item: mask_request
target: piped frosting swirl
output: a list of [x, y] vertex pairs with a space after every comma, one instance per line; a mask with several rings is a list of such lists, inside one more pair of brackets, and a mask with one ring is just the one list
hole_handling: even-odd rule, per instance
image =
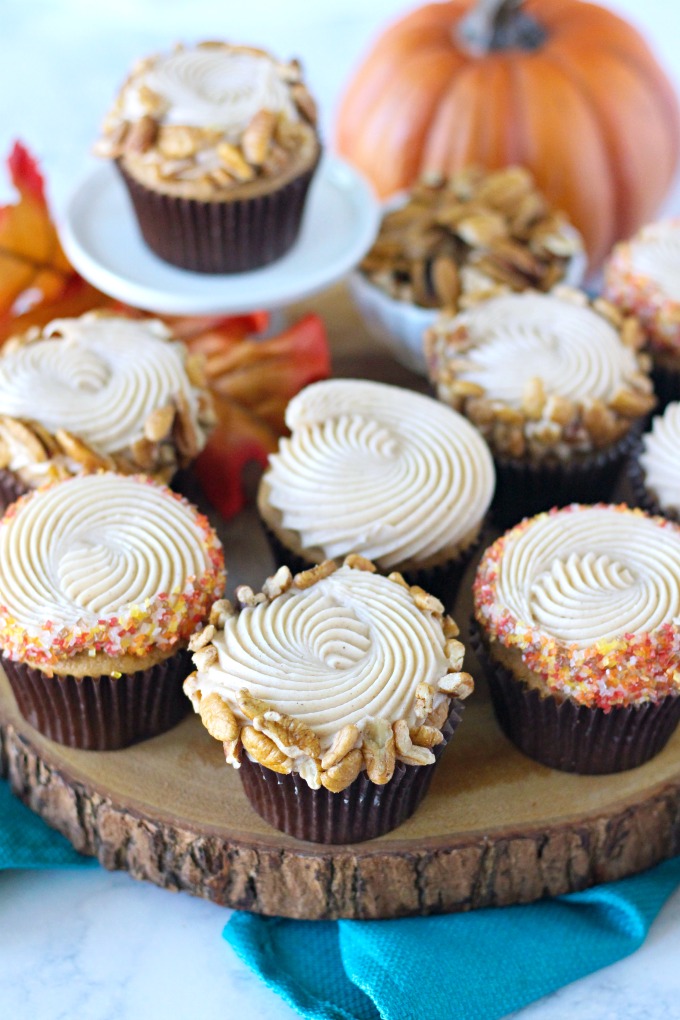
[[653, 419], [651, 432], [646, 433], [643, 438], [643, 451], [640, 457], [640, 463], [644, 471], [646, 487], [654, 493], [662, 510], [680, 514], [680, 458], [678, 454], [680, 447], [680, 401], [668, 404], [663, 414]]
[[474, 584], [475, 614], [491, 639], [519, 652], [526, 666], [543, 680], [552, 693], [573, 698], [580, 703], [604, 708], [659, 700], [668, 694], [680, 692], [680, 528], [666, 521], [623, 506], [573, 506], [523, 521], [491, 546], [485, 553]]
[[225, 578], [221, 546], [207, 519], [179, 496], [147, 479], [101, 473], [69, 479], [25, 496], [10, 508], [0, 524], [0, 644], [8, 657], [46, 667], [81, 652], [142, 656], [185, 643], [198, 624], [205, 619], [212, 601], [222, 592]]
[[525, 460], [568, 459], [573, 455], [611, 446], [626, 435], [632, 422], [646, 413], [655, 405], [647, 367], [636, 353], [644, 340], [636, 320], [624, 318], [614, 307], [599, 299], [590, 304], [585, 293], [564, 287], [547, 294], [530, 291], [484, 300], [456, 316], [441, 315], [427, 335], [426, 346], [430, 373], [439, 397], [472, 419], [497, 454]]
[[[93, 453], [102, 457], [121, 456], [119, 467], [133, 472], [142, 469], [168, 475], [188, 460], [171, 435], [175, 414], [185, 415], [184, 433], [191, 433], [194, 457], [205, 444], [212, 409], [207, 391], [191, 383], [188, 372], [188, 352], [183, 343], [173, 340], [169, 329], [158, 320], [135, 320], [123, 316], [89, 313], [77, 318], [54, 320], [38, 335], [19, 338], [7, 344], [0, 357], [0, 435], [7, 448], [4, 465], [15, 471], [22, 470], [34, 484], [57, 474], [76, 473], [80, 469], [69, 448], [54, 441], [41, 451], [42, 430], [32, 452], [21, 427], [12, 426], [10, 419], [36, 423], [53, 438], [63, 430], [87, 445]], [[156, 445], [148, 439], [150, 419], [163, 408], [167, 418], [165, 435], [151, 433]]]
[[426, 396], [382, 384], [353, 380], [333, 380], [306, 387], [287, 407], [286, 422], [293, 435], [282, 441], [263, 479], [259, 502], [264, 518], [271, 521], [271, 509], [279, 515], [279, 526], [299, 537], [302, 554], [314, 561], [358, 552], [377, 562], [381, 568], [421, 565], [450, 557], [475, 538], [494, 491], [494, 470], [488, 448], [477, 432], [459, 415]]
[[298, 114], [290, 95], [290, 90], [281, 75], [275, 62], [267, 54], [244, 47], [219, 47], [186, 48], [157, 59], [149, 70], [138, 78], [132, 88], [126, 92], [123, 113], [131, 119], [144, 113], [139, 90], [150, 89], [167, 104], [166, 122], [210, 128], [221, 128], [230, 141], [237, 141], [256, 113], [262, 109], [285, 114], [290, 120], [298, 120]]
[[280, 569], [257, 596], [248, 588], [236, 589], [241, 606], [238, 612], [224, 599], [214, 605], [210, 625], [191, 640], [196, 669], [183, 686], [211, 735], [223, 742], [228, 763], [238, 767], [244, 750], [254, 760], [280, 773], [298, 772], [313, 789], [323, 785], [334, 793], [350, 784], [364, 766], [373, 782], [388, 783], [398, 759], [408, 764], [427, 765], [435, 760], [430, 748], [440, 743], [451, 697], [466, 698], [475, 686], [469, 674], [461, 672], [465, 647], [453, 637], [459, 631], [438, 600], [418, 588], [409, 588], [400, 575], [380, 576], [370, 562], [354, 554], [339, 568], [330, 561], [292, 578], [287, 566]]

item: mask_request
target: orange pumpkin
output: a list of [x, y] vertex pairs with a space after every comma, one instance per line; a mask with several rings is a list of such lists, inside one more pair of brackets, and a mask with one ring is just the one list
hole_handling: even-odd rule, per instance
[[518, 163], [527, 166], [553, 205], [566, 211], [584, 236], [593, 269], [616, 242], [653, 217], [672, 180], [680, 152], [680, 112], [674, 91], [641, 36], [625, 21], [599, 6], [575, 0], [514, 0], [454, 0], [422, 6], [391, 26], [378, 40], [352, 79], [339, 111], [336, 148], [370, 178], [381, 196], [406, 188], [424, 171], [449, 172], [471, 163], [491, 169]]

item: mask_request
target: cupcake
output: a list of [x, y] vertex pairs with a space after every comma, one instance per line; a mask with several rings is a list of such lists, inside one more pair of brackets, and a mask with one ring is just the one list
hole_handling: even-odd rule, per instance
[[505, 534], [485, 552], [474, 583], [474, 608], [496, 715], [503, 731], [526, 755], [553, 768], [580, 773], [611, 773], [636, 767], [660, 752], [680, 721], [680, 528], [671, 522], [624, 506], [574, 505], [526, 520]]
[[645, 433], [639, 445], [638, 456], [632, 460], [630, 476], [637, 504], [654, 514], [660, 514], [680, 522], [680, 402], [672, 402], [667, 405], [662, 415], [653, 418], [651, 431]]
[[493, 451], [498, 476], [493, 514], [500, 527], [512, 525], [527, 515], [574, 501], [591, 502], [608, 498], [644, 418], [655, 403], [645, 357], [636, 353], [642, 337], [635, 318], [623, 319], [613, 307], [601, 300], [590, 303], [584, 293], [562, 287], [549, 294], [530, 292], [502, 296], [480, 303], [455, 316], [442, 315], [427, 336], [427, 351], [431, 377], [439, 398], [463, 413], [478, 427]]
[[479, 433], [461, 416], [424, 395], [383, 384], [357, 380], [332, 380], [316, 383], [301, 391], [288, 405], [285, 419], [292, 436], [281, 440], [277, 454], [272, 455], [258, 492], [258, 509], [269, 534], [276, 561], [286, 563], [295, 571], [330, 559], [338, 561], [353, 551], [373, 560], [382, 572], [397, 570], [450, 605], [464, 569], [476, 545], [494, 489], [494, 472], [491, 456]]
[[60, 743], [84, 749], [114, 749], [169, 730], [186, 713], [182, 685], [189, 663], [186, 647], [192, 632], [207, 619], [212, 602], [222, 594], [225, 578], [221, 545], [205, 517], [171, 490], [146, 478], [103, 473], [73, 477], [24, 496], [9, 509], [0, 523], [0, 643], [3, 665], [23, 717], [44, 735]]
[[473, 689], [472, 677], [462, 671], [464, 646], [455, 638], [459, 631], [438, 600], [419, 588], [409, 588], [401, 575], [380, 576], [365, 558], [351, 555], [339, 569], [332, 560], [293, 577], [285, 565], [268, 579], [259, 595], [246, 586], [237, 589], [238, 609], [224, 599], [213, 606], [210, 625], [191, 640], [195, 669], [183, 686], [209, 733], [223, 743], [227, 762], [240, 770], [244, 789], [254, 809], [272, 825], [297, 838], [326, 843], [357, 842], [378, 836], [402, 823], [416, 810], [430, 783], [434, 766], [460, 720], [461, 702]]
[[115, 160], [129, 192], [144, 240], [161, 259], [181, 268], [207, 273], [234, 273], [261, 267], [281, 257], [297, 239], [307, 192], [320, 156], [315, 104], [303, 81], [299, 62], [281, 63], [265, 51], [249, 47], [210, 42], [147, 58], [133, 68], [103, 125], [103, 136], [94, 149], [98, 155]]
[[680, 218], [647, 225], [631, 239], [616, 246], [605, 267], [605, 296], [625, 313], [636, 315], [643, 325], [653, 361], [652, 371], [655, 389], [661, 409], [670, 401], [680, 399]]
[[462, 169], [448, 178], [438, 175], [424, 176], [409, 193], [389, 202], [375, 243], [351, 279], [352, 293], [372, 333], [411, 369], [427, 374], [422, 337], [443, 307], [451, 313], [466, 307], [470, 301], [529, 288], [546, 291], [559, 283], [580, 284], [586, 264], [581, 236], [563, 214], [552, 209], [537, 188], [529, 171], [519, 166], [489, 172], [476, 168]]
[[179, 468], [186, 467], [202, 449], [214, 419], [210, 395], [204, 387], [199, 363], [159, 320], [135, 320], [102, 312], [90, 312], [78, 318], [55, 320], [43, 329], [7, 341], [0, 354], [0, 501], [3, 509], [21, 494], [44, 483], [76, 474], [104, 469], [129, 474], [142, 472], [167, 482]]

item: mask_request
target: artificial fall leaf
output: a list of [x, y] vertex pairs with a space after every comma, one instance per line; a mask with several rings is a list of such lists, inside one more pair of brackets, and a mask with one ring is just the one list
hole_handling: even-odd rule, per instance
[[304, 386], [328, 376], [330, 372], [330, 356], [324, 323], [316, 314], [308, 314], [278, 335], [268, 339], [244, 339], [214, 347], [207, 332], [189, 343], [192, 350], [202, 350], [206, 355], [206, 370], [215, 401], [218, 425], [196, 463], [196, 473], [207, 497], [224, 517], [230, 517], [244, 507], [245, 497], [242, 482], [243, 471], [248, 462], [257, 461], [265, 468], [269, 453], [276, 451], [280, 436], [286, 432], [284, 414], [287, 403]]
[[[76, 315], [90, 308], [111, 302], [83, 280], [70, 265], [61, 247], [45, 198], [44, 182], [36, 161], [22, 144], [16, 142], [7, 160], [11, 180], [18, 193], [18, 202], [0, 207], [0, 342], [12, 333], [20, 332], [32, 325], [41, 325], [50, 318], [62, 315]], [[50, 309], [48, 316], [43, 318], [46, 307]]]
[[[174, 335], [205, 357], [207, 376], [216, 404], [218, 424], [195, 468], [206, 494], [223, 516], [231, 516], [243, 507], [245, 498], [242, 482], [243, 467], [253, 460], [265, 466], [269, 454], [276, 449], [280, 436], [285, 432], [284, 414], [287, 403], [303, 386], [330, 375], [330, 358], [324, 324], [317, 315], [308, 315], [279, 335], [266, 339], [252, 339], [268, 327], [268, 313], [257, 311], [247, 315], [220, 317], [175, 317], [166, 320]], [[33, 326], [43, 326], [54, 318], [76, 316], [94, 308], [108, 307], [132, 316], [147, 317], [147, 313], [119, 303], [97, 291], [72, 268], [60, 246], [45, 197], [44, 182], [36, 161], [21, 143], [16, 143], [8, 160], [11, 179], [18, 192], [18, 203], [0, 207], [0, 342]]]

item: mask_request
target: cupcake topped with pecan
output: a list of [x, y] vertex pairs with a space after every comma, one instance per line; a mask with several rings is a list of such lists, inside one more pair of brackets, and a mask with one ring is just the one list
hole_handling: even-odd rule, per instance
[[214, 420], [209, 392], [204, 388], [200, 359], [192, 358], [183, 344], [173, 339], [167, 327], [158, 320], [138, 320], [94, 311], [73, 319], [55, 320], [46, 327], [8, 341], [0, 356], [0, 479], [3, 489], [15, 487], [14, 495], [48, 481], [102, 469], [132, 474], [142, 471], [160, 480], [168, 480], [178, 468], [188, 465], [202, 449]]
[[457, 316], [442, 315], [429, 333], [426, 344], [431, 376], [440, 398], [464, 414], [478, 426], [496, 455], [536, 462], [548, 460], [562, 461], [616, 444], [654, 405], [648, 360], [638, 352], [644, 340], [638, 323], [601, 299], [590, 302], [583, 292], [561, 287], [548, 295], [531, 291], [499, 297], [479, 303]]
[[299, 775], [310, 789], [340, 792], [352, 784], [363, 770], [373, 784], [384, 785], [392, 780], [398, 762], [421, 767], [435, 762], [434, 748], [441, 744], [452, 698], [465, 698], [473, 689], [472, 677], [462, 671], [464, 647], [457, 639], [458, 629], [439, 601], [421, 589], [409, 586], [400, 574], [381, 576], [370, 561], [352, 554], [340, 568], [332, 560], [292, 577], [288, 567], [281, 567], [258, 594], [244, 586], [237, 590], [238, 610], [224, 599], [214, 605], [210, 625], [191, 640], [196, 670], [185, 682], [186, 692], [211, 735], [223, 742], [227, 761], [238, 769], [246, 758], [274, 772]]
[[218, 42], [205, 42], [193, 47], [178, 46], [171, 54], [151, 56], [138, 62], [127, 79], [103, 125], [103, 136], [95, 148], [98, 155], [119, 160], [124, 171], [144, 186], [176, 196], [205, 200], [246, 196], [288, 180], [314, 165], [319, 156], [315, 104], [303, 81], [299, 62], [281, 63], [261, 49]]

